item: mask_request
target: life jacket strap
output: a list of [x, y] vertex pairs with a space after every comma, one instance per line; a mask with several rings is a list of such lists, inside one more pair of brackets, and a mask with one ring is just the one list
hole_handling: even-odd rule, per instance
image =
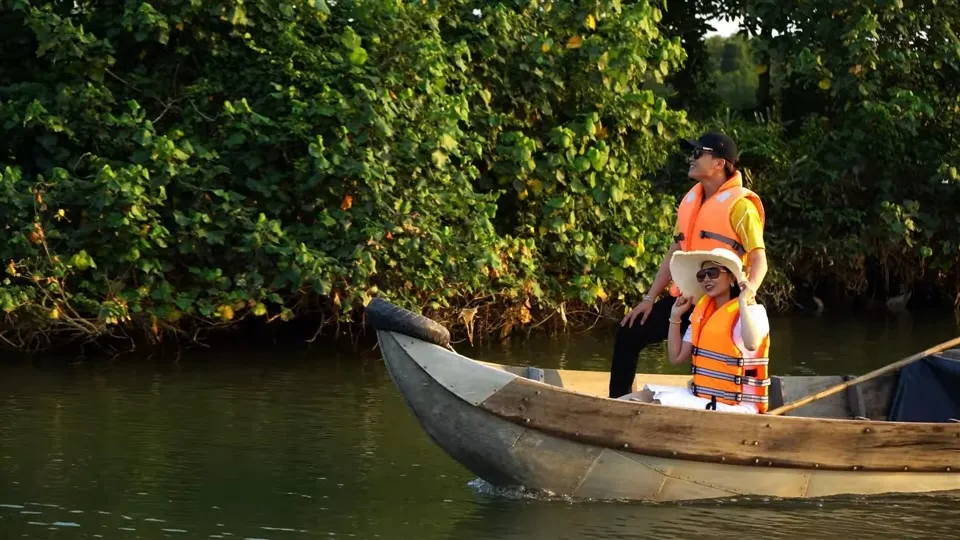
[[743, 245], [735, 239], [716, 233], [704, 230], [701, 230], [699, 234], [700, 238], [709, 238], [729, 245], [741, 257], [747, 253]]
[[691, 385], [691, 389], [695, 396], [701, 394], [708, 396], [730, 400], [737, 402], [747, 402], [768, 404], [769, 400], [769, 396], [763, 395], [746, 394], [735, 392], [729, 392], [701, 385]]
[[722, 362], [732, 366], [742, 367], [747, 366], [759, 366], [768, 365], [770, 359], [766, 357], [744, 359], [745, 358], [728, 355], [706, 349], [700, 347], [694, 346], [692, 352], [692, 356], [701, 356], [705, 358]]
[[715, 379], [727, 381], [741, 386], [768, 387], [771, 383], [770, 379], [766, 378], [758, 378], [746, 376], [741, 376], [725, 373], [696, 366], [692, 366], [691, 371], [694, 375], [698, 374]]

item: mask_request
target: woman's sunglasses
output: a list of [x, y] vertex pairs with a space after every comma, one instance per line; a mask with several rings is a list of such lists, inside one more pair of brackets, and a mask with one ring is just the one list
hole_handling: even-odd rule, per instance
[[713, 280], [717, 279], [722, 272], [726, 272], [726, 270], [718, 267], [709, 267], [701, 270], [697, 272], [696, 276], [697, 282], [702, 282], [707, 277]]

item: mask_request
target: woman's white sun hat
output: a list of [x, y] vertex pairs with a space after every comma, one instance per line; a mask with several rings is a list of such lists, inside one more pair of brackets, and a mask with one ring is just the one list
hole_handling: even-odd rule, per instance
[[708, 261], [728, 269], [732, 274], [735, 283], [740, 283], [745, 280], [742, 268], [742, 261], [737, 255], [728, 249], [718, 248], [707, 251], [675, 251], [670, 260], [670, 268], [672, 279], [679, 289], [682, 296], [690, 297], [695, 301], [705, 294], [701, 286], [695, 276], [704, 263]]

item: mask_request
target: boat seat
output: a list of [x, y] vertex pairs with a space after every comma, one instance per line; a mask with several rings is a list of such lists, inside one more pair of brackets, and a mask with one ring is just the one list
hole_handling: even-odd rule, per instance
[[[865, 403], [860, 385], [856, 385], [846, 388], [846, 394], [847, 402], [850, 412], [850, 416], [855, 419], [869, 419], [867, 415]], [[845, 382], [858, 378], [853, 375], [845, 375], [842, 380]]]
[[536, 381], [540, 382], [544, 382], [544, 376], [545, 374], [543, 369], [534, 367], [527, 367], [526, 369], [525, 378]]

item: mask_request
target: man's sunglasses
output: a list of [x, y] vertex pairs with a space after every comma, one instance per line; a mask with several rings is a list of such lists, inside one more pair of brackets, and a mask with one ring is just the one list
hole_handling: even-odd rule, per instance
[[702, 282], [707, 277], [713, 280], [717, 279], [722, 272], [726, 273], [726, 270], [719, 267], [709, 267], [701, 270], [697, 272], [696, 276], [697, 282]]
[[703, 155], [712, 153], [712, 148], [706, 147], [701, 148], [697, 148], [693, 150], [691, 156], [693, 160], [697, 160]]

